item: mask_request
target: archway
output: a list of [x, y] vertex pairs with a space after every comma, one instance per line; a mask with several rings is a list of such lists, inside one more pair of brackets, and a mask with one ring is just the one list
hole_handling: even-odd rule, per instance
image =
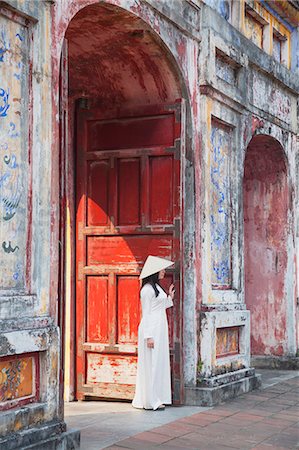
[[[178, 72], [166, 47], [149, 26], [136, 16], [116, 6], [102, 3], [85, 7], [71, 20], [66, 33], [69, 87], [68, 92], [68, 118], [72, 147], [76, 152], [73, 186], [76, 193], [76, 202], [74, 206], [76, 259], [74, 274], [76, 290], [76, 397], [80, 399], [91, 396], [99, 397], [129, 399], [133, 396], [137, 354], [136, 350], [139, 315], [139, 289], [138, 274], [147, 254], [151, 253], [179, 261], [181, 249], [179, 235], [181, 215], [180, 201], [181, 109], [181, 90]], [[181, 344], [182, 324], [182, 301], [180, 297], [170, 318], [171, 355], [173, 371], [174, 401], [181, 402], [183, 389]], [[180, 293], [179, 265], [168, 277], [174, 279]]]
[[243, 197], [244, 201], [244, 259], [245, 281], [245, 302], [251, 313], [251, 351], [253, 355], [267, 355], [280, 356], [286, 353], [288, 346], [286, 285], [287, 259], [288, 212], [289, 204], [286, 158], [280, 143], [270, 136], [259, 135], [252, 138], [247, 150], [244, 166]]

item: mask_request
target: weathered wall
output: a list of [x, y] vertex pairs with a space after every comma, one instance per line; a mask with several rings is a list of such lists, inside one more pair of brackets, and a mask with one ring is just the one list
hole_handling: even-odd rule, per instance
[[[50, 13], [50, 4], [46, 2], [32, 2], [12, 1], [0, 5], [0, 180], [1, 217], [0, 222], [1, 250], [0, 263], [1, 267], [0, 296], [0, 351], [1, 373], [0, 408], [4, 410], [1, 414], [0, 447], [6, 449], [18, 448], [22, 443], [30, 444], [54, 432], [61, 433], [65, 427], [62, 421], [62, 411], [59, 397], [60, 359], [60, 337], [55, 318], [51, 313], [55, 309], [57, 297], [50, 297], [50, 266], [51, 206], [50, 202], [51, 180], [51, 104]], [[28, 430], [24, 441], [14, 432]], [[41, 427], [39, 437], [34, 429], [38, 423]]]
[[[248, 145], [253, 136], [261, 133], [274, 137], [280, 142], [287, 159], [288, 173], [284, 179], [287, 205], [281, 206], [281, 218], [284, 222], [281, 282], [277, 280], [283, 299], [276, 295], [274, 301], [278, 317], [280, 308], [285, 320], [275, 338], [275, 346], [283, 348], [284, 354], [294, 354], [296, 346], [296, 303], [295, 250], [294, 241], [296, 216], [293, 192], [296, 185], [294, 155], [299, 151], [296, 146], [297, 120], [296, 103], [298, 88], [295, 76], [250, 42], [210, 8], [206, 7], [201, 11], [204, 18], [202, 33], [206, 38], [202, 40], [202, 49], [200, 57], [201, 126], [200, 130], [203, 144], [203, 183], [205, 190], [202, 200], [203, 228], [202, 258], [203, 272], [202, 282], [201, 333], [200, 349], [201, 361], [201, 374], [206, 377], [222, 371], [229, 371], [232, 363], [235, 367], [247, 367], [250, 363], [250, 350], [241, 343], [245, 332], [249, 337], [250, 327], [254, 333], [259, 327], [259, 319], [254, 313], [251, 317], [251, 326], [249, 319], [250, 301], [246, 302], [245, 292], [248, 278], [253, 287], [261, 281], [258, 277], [251, 277], [244, 267], [243, 186], [244, 160]], [[231, 328], [227, 356], [223, 358], [218, 343], [223, 337], [222, 327]], [[267, 325], [270, 335], [276, 333], [270, 329], [276, 318], [270, 318], [268, 313]], [[260, 200], [266, 210], [271, 206], [265, 193]], [[267, 148], [261, 145], [260, 150], [264, 155], [262, 161], [267, 161]], [[270, 281], [264, 278], [262, 285], [265, 290]], [[242, 321], [236, 313], [243, 310]], [[257, 261], [256, 271], [263, 270]], [[275, 191], [275, 181], [273, 186], [266, 188]], [[258, 307], [264, 308], [262, 299]], [[236, 340], [240, 351], [236, 352]], [[238, 326], [239, 332], [234, 331]]]
[[27, 160], [28, 154], [28, 128], [29, 84], [29, 54], [28, 54], [30, 35], [28, 28], [22, 23], [13, 22], [8, 17], [2, 16], [0, 20], [0, 25], [2, 46], [0, 63], [1, 73], [1, 124], [1, 204], [1, 246], [2, 254], [0, 271], [1, 275], [0, 282], [2, 289], [26, 289], [26, 248], [28, 232], [27, 226], [28, 220], [28, 183], [29, 185]]
[[287, 326], [286, 317], [288, 313], [287, 294], [285, 288], [285, 280], [288, 256], [287, 245], [289, 198], [287, 178], [287, 169], [283, 151], [275, 140], [260, 135], [253, 138], [248, 147], [244, 164], [244, 179], [243, 190], [244, 212], [244, 246], [245, 298], [246, 303], [251, 312], [251, 352], [255, 355], [283, 355], [288, 351]]
[[[63, 41], [66, 35], [71, 42], [73, 62], [78, 70], [71, 80], [71, 99], [84, 96], [88, 88], [92, 94], [99, 86], [106, 92], [105, 109], [113, 102], [156, 102], [173, 101], [177, 91], [186, 101], [186, 142], [181, 161], [182, 173], [182, 260], [184, 335], [184, 383], [195, 387], [198, 378], [216, 376], [221, 373], [250, 367], [250, 312], [253, 303], [245, 300], [249, 286], [245, 273], [248, 262], [244, 257], [243, 177], [246, 154], [250, 155], [252, 137], [259, 135], [275, 138], [285, 153], [285, 165], [280, 216], [284, 221], [282, 260], [283, 270], [279, 279], [283, 310], [273, 301], [273, 310], [284, 315], [284, 324], [271, 347], [279, 348], [278, 354], [295, 355], [298, 345], [298, 312], [295, 307], [298, 294], [298, 188], [298, 128], [297, 103], [299, 86], [297, 75], [287, 69], [289, 61], [280, 64], [271, 55], [273, 43], [262, 50], [242, 34], [246, 25], [240, 13], [243, 2], [233, 2], [237, 9], [231, 8], [230, 2], [211, 0], [206, 2], [110, 0], [99, 5], [109, 10], [117, 7], [135, 16], [138, 34], [131, 34], [129, 44], [145, 35], [152, 65], [142, 56], [143, 46], [135, 43], [137, 68], [133, 63], [132, 55], [117, 47], [114, 62], [110, 64], [110, 42], [116, 39], [108, 19], [102, 26], [105, 30], [93, 67], [104, 61], [95, 84], [84, 76], [85, 52], [93, 49], [81, 48], [77, 28], [72, 29], [72, 20], [77, 13], [84, 15], [84, 6], [99, 4], [96, 0], [23, 1], [11, 0], [0, 9], [0, 237], [1, 265], [0, 320], [1, 407], [6, 410], [0, 430], [2, 438], [12, 449], [16, 447], [14, 431], [31, 428], [33, 437], [35, 425], [54, 421], [49, 431], [63, 432], [60, 372], [60, 339], [57, 319], [60, 311], [69, 316], [68, 340], [73, 341], [74, 270], [73, 185], [73, 174], [66, 175], [73, 166], [72, 121], [66, 144], [65, 174], [60, 170], [59, 97], [59, 67]], [[61, 174], [66, 182], [67, 251], [66, 304], [69, 308], [63, 312], [59, 295], [59, 225]], [[291, 36], [294, 50], [298, 44], [298, 30], [293, 22], [287, 30]], [[276, 195], [276, 187], [267, 173], [267, 192]], [[260, 184], [260, 198], [266, 209], [271, 205]], [[15, 374], [19, 370], [13, 389], [8, 385], [7, 375]], [[297, 54], [293, 54], [290, 67], [297, 71]], [[252, 330], [258, 330], [258, 324], [253, 311]], [[26, 383], [19, 383], [18, 375], [26, 374]], [[252, 286], [261, 279], [253, 273]], [[10, 408], [24, 404], [20, 420], [19, 409]], [[261, 148], [265, 160], [268, 151]], [[130, 84], [132, 75], [136, 85]], [[245, 214], [249, 203], [245, 201]]]

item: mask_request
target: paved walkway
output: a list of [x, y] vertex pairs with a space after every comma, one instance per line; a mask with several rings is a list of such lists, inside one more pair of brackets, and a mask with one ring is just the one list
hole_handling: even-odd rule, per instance
[[72, 428], [79, 428], [81, 432], [81, 450], [99, 450], [105, 448], [112, 450], [135, 449], [150, 449], [155, 448], [167, 450], [193, 449], [200, 450], [208, 450], [251, 449], [260, 450], [299, 449], [299, 373], [294, 371], [271, 371], [261, 370], [263, 383], [261, 390], [246, 394], [234, 400], [213, 408], [189, 407], [169, 407], [164, 411], [143, 411], [133, 409], [130, 404], [117, 402], [79, 402], [66, 404], [65, 412], [67, 425]]

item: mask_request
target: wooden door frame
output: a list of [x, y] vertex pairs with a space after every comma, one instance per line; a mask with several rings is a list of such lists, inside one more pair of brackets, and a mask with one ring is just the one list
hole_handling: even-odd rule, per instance
[[60, 398], [63, 399], [64, 395], [64, 391], [65, 343], [64, 339], [65, 331], [65, 287], [66, 279], [64, 274], [66, 253], [65, 244], [65, 230], [63, 225], [65, 221], [66, 214], [65, 207], [65, 183], [66, 177], [65, 166], [66, 162], [65, 155], [66, 144], [67, 94], [67, 46], [64, 40], [62, 47], [59, 76], [59, 174], [59, 231], [58, 252], [59, 256], [58, 265], [58, 270], [59, 274], [58, 279], [58, 324], [61, 333], [60, 352], [60, 372], [59, 376], [60, 382]]
[[[68, 94], [68, 48], [67, 41], [64, 37], [61, 53], [59, 83], [59, 240], [58, 245], [59, 249], [58, 283], [58, 324], [60, 328], [61, 351], [60, 360], [60, 395], [62, 400], [71, 401], [75, 400], [75, 357], [76, 351], [75, 328], [75, 305], [74, 298], [75, 277], [74, 214], [75, 200], [73, 192], [76, 180], [74, 161], [75, 160], [73, 132], [74, 126], [74, 118], [72, 112], [73, 106]], [[68, 382], [66, 390], [66, 381]]]

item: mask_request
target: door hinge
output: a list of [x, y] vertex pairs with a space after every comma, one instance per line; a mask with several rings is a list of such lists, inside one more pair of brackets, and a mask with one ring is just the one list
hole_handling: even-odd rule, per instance
[[88, 98], [86, 97], [81, 97], [83, 98], [78, 98], [76, 102], [78, 108], [81, 109], [85, 109], [85, 110], [90, 108], [90, 102]]
[[174, 347], [174, 360], [176, 363], [180, 363], [180, 344], [179, 342], [175, 342]]
[[166, 151], [173, 152], [175, 161], [176, 160], [180, 160], [181, 140], [181, 139], [177, 138], [179, 139], [175, 139], [174, 144], [174, 146], [165, 148]]
[[174, 282], [178, 282], [180, 279], [180, 273], [181, 269], [180, 262], [178, 259], [175, 263], [174, 277], [173, 280]]
[[169, 111], [174, 111], [175, 121], [176, 123], [180, 123], [181, 122], [182, 108], [182, 100], [178, 101], [174, 104], [170, 105], [165, 109]]
[[174, 238], [175, 238], [179, 239], [180, 237], [180, 220], [179, 218], [175, 218], [174, 221]]

